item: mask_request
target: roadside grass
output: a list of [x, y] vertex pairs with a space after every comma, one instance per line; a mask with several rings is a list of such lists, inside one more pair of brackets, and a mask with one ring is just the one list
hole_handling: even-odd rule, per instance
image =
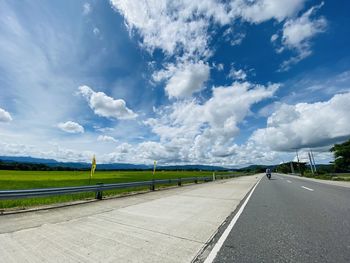
[[339, 181], [350, 181], [350, 173], [346, 174], [345, 173], [341, 174], [335, 175], [332, 177], [332, 180]]
[[[89, 185], [90, 171], [14, 171], [0, 170], [0, 190], [32, 189], [39, 188], [44, 188], [61, 187]], [[0, 200], [0, 210], [9, 209], [9, 208], [24, 209], [28, 207], [58, 203], [72, 202], [73, 201], [95, 199], [95, 193], [79, 193], [72, 194], [44, 197], [27, 198], [10, 200]], [[115, 183], [131, 182], [142, 181], [148, 181], [153, 179], [153, 178], [152, 171], [96, 171], [90, 182], [91, 186], [100, 183], [108, 184]], [[211, 176], [214, 172], [210, 171], [157, 171], [154, 177], [154, 179], [169, 179], [191, 177]], [[109, 196], [123, 195], [133, 192], [149, 191], [148, 187], [138, 187], [136, 188], [120, 189], [104, 191], [104, 197]], [[246, 174], [235, 172], [216, 172], [215, 175], [226, 175], [235, 173], [238, 175], [244, 175]], [[161, 188], [173, 186], [175, 184], [166, 184], [162, 185], [157, 185], [157, 188]]]
[[341, 181], [350, 181], [350, 173], [328, 174], [329, 173], [324, 174], [312, 175], [312, 173], [310, 172], [306, 172], [304, 175], [304, 177], [319, 179], [324, 180]]

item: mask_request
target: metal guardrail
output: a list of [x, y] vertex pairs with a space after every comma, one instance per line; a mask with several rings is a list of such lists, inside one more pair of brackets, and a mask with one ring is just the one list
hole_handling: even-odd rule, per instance
[[[192, 177], [172, 179], [166, 179], [146, 181], [109, 184], [100, 183], [96, 185], [82, 186], [72, 187], [50, 188], [34, 189], [12, 190], [4, 190], [0, 191], [0, 200], [7, 200], [23, 198], [41, 197], [58, 195], [79, 193], [92, 192], [96, 192], [96, 199], [102, 199], [103, 191], [118, 189], [123, 189], [135, 187], [149, 186], [151, 191], [152, 190], [154, 191], [156, 185], [165, 184], [178, 184], [179, 187], [184, 183], [192, 182], [197, 183], [200, 181], [206, 182], [213, 181], [214, 178], [211, 176], [206, 177]], [[238, 176], [233, 174], [231, 175], [215, 175], [216, 179], [221, 179], [234, 177]]]

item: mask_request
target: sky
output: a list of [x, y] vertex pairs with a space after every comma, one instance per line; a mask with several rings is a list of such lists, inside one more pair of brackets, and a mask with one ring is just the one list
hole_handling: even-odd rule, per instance
[[297, 150], [302, 161], [306, 159], [308, 151], [313, 150], [317, 163], [327, 163], [333, 160], [329, 148], [350, 138], [350, 17], [348, 13], [350, 1], [274, 0], [238, 0], [226, 1], [204, 0], [142, 0], [138, 1], [116, 0], [9, 1], [1, 0], [0, 8], [0, 155], [51, 158], [61, 161], [90, 161], [94, 153], [98, 163], [121, 163], [152, 164], [155, 159], [161, 164], [204, 164], [240, 167], [252, 164], [273, 164], [295, 160]]

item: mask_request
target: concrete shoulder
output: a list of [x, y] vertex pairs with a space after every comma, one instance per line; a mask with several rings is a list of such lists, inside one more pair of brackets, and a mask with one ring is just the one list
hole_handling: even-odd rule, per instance
[[176, 188], [138, 195], [106, 200], [75, 206], [18, 214], [0, 216], [0, 252], [4, 262], [35, 262], [39, 261], [52, 262], [62, 261], [71, 262], [190, 262], [197, 254], [211, 239], [219, 227], [238, 205], [262, 175], [241, 177], [228, 180], [220, 180], [213, 182]]

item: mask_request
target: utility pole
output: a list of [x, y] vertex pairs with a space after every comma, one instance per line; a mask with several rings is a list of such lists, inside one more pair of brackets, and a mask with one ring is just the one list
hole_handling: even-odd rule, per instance
[[314, 172], [315, 174], [314, 170], [313, 163], [312, 159], [311, 154], [312, 153], [308, 152], [308, 156], [309, 158], [311, 171], [314, 176]]
[[317, 173], [316, 164], [315, 163], [314, 156], [312, 150], [310, 150], [311, 154], [312, 162], [313, 160], [314, 169], [315, 173]]
[[295, 148], [297, 159], [298, 164], [299, 166], [299, 161], [298, 150], [299, 149]]
[[300, 163], [298, 154], [298, 150], [299, 149], [295, 148], [297, 159], [297, 164], [300, 175], [301, 175]]
[[290, 165], [292, 174], [294, 174], [295, 173], [293, 165], [293, 162], [290, 162]]

